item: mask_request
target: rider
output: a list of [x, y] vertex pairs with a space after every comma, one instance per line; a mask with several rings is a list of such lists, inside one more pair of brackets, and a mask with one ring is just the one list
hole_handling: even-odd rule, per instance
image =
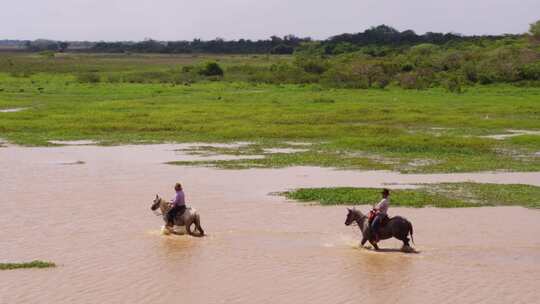
[[379, 240], [379, 236], [378, 234], [381, 223], [386, 216], [387, 218], [387, 213], [389, 206], [390, 201], [389, 200], [390, 191], [386, 188], [381, 191], [382, 196], [382, 200], [377, 204], [373, 207], [373, 209], [376, 213], [375, 217], [372, 223], [372, 229], [374, 236], [375, 241], [378, 242]]
[[171, 205], [172, 203], [172, 208], [168, 211], [167, 216], [167, 227], [172, 228], [174, 224], [174, 219], [178, 216], [182, 216], [186, 209], [185, 198], [184, 192], [183, 191], [182, 186], [180, 183], [176, 183], [174, 187], [176, 194], [175, 198], [172, 200]]

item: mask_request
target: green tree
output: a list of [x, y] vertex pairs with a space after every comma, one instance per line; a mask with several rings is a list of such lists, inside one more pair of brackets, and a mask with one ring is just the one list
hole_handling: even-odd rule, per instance
[[272, 55], [273, 54], [291, 54], [294, 52], [294, 48], [291, 46], [284, 44], [280, 44], [276, 46], [271, 50]]
[[540, 20], [539, 20], [534, 23], [530, 24], [529, 32], [536, 41], [540, 41]]
[[58, 52], [63, 52], [69, 47], [69, 43], [67, 42], [59, 42], [58, 45]]
[[347, 42], [340, 42], [333, 48], [332, 53], [337, 55], [338, 54], [342, 54], [347, 53], [354, 52], [359, 50], [359, 47], [356, 46], [351, 43]]
[[321, 74], [328, 70], [328, 61], [324, 54], [324, 49], [322, 48], [320, 43], [314, 42], [310, 42], [301, 44], [299, 48], [294, 52], [294, 63], [305, 71], [309, 73], [317, 74]]

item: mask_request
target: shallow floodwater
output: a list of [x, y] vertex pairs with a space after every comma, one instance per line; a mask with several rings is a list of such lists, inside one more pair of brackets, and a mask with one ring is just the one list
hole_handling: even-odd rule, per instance
[[[425, 209], [391, 208], [391, 213], [405, 216], [413, 222], [417, 254], [406, 254], [395, 251], [379, 253], [358, 247], [359, 235], [356, 227], [344, 227], [346, 208], [301, 205], [267, 193], [305, 186], [380, 186], [385, 183], [398, 188], [407, 183], [467, 181], [540, 184], [540, 173], [403, 175], [387, 172], [359, 172], [303, 167], [283, 169], [222, 170], [164, 165], [165, 161], [199, 159], [178, 151], [179, 144], [112, 147], [78, 146], [42, 148], [0, 147], [0, 261], [50, 260], [58, 264], [58, 268], [0, 271], [0, 303], [398, 303], [534, 303], [540, 298], [540, 211], [515, 207], [453, 209]], [[201, 213], [202, 224], [210, 236], [201, 239], [160, 235], [161, 218], [153, 215], [149, 208], [156, 192], [168, 198], [173, 196], [172, 186], [177, 181], [183, 182], [189, 203]], [[397, 240], [382, 241], [382, 248], [396, 249], [401, 246]]]
[[8, 108], [6, 109], [0, 109], [0, 113], [10, 113], [22, 111], [29, 109], [27, 108]]

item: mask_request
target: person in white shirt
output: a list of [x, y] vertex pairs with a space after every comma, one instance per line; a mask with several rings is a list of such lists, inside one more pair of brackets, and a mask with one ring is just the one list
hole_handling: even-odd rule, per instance
[[390, 202], [389, 199], [390, 191], [387, 189], [383, 189], [381, 193], [383, 197], [381, 201], [374, 206], [373, 209], [376, 213], [376, 215], [372, 223], [372, 232], [373, 232], [376, 243], [379, 239], [378, 233], [381, 223], [386, 216], [387, 218], [387, 213], [389, 206]]

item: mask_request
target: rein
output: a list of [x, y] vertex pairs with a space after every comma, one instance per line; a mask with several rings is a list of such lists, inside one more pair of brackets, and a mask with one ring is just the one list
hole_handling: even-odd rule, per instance
[[358, 222], [362, 219], [357, 218], [353, 220], [353, 223], [351, 223], [351, 226], [355, 226], [359, 228], [361, 232], [362, 230], [360, 226], [360, 223]]
[[[157, 210], [156, 208], [156, 210], [152, 210], [155, 216], [163, 216], [163, 213], [159, 213]], [[160, 197], [160, 201], [159, 204], [161, 205], [163, 201]]]

